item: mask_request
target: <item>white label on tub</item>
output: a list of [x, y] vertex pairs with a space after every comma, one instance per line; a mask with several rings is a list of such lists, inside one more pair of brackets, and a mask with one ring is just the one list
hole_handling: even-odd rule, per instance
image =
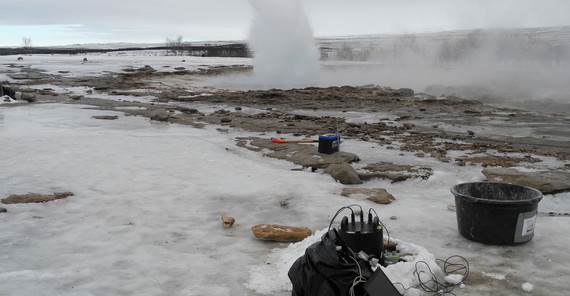
[[524, 236], [532, 234], [534, 232], [536, 221], [537, 216], [536, 215], [534, 216], [523, 220], [522, 232], [521, 235]]

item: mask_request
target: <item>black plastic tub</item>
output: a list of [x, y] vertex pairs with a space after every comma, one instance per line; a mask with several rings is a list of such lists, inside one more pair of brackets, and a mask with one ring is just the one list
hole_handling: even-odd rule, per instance
[[451, 191], [455, 198], [456, 212], [459, 233], [463, 236], [471, 240], [487, 244], [498, 245], [513, 245], [528, 242], [533, 238], [535, 229], [538, 203], [542, 198], [542, 193], [534, 188], [506, 183], [489, 182], [461, 183], [452, 187]]

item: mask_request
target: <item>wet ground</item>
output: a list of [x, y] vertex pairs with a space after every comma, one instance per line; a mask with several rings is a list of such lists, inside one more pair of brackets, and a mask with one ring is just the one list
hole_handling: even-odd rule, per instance
[[[570, 169], [564, 162], [570, 158], [570, 116], [567, 109], [557, 113], [543, 113], [484, 104], [477, 101], [453, 96], [433, 96], [404, 88], [400, 89], [371, 85], [356, 87], [348, 86], [319, 88], [252, 90], [247, 91], [218, 89], [199, 85], [206, 78], [250, 72], [252, 67], [246, 65], [206, 66], [193, 70], [158, 71], [150, 66], [123, 69], [119, 74], [111, 72], [96, 76], [68, 76], [66, 71], [56, 74], [12, 64], [8, 76], [14, 81], [8, 85], [22, 93], [22, 97], [34, 103], [61, 102], [90, 105], [96, 108], [121, 111], [127, 114], [150, 117], [157, 110], [170, 112], [166, 121], [200, 127], [206, 124], [220, 125], [220, 132], [227, 128], [238, 128], [250, 131], [276, 133], [291, 138], [316, 138], [323, 133], [339, 133], [344, 138], [357, 139], [405, 151], [416, 152], [418, 157], [433, 157], [445, 162], [451, 162], [462, 165], [479, 163], [485, 166], [511, 167], [521, 162], [540, 162], [535, 156], [553, 156], [562, 161], [559, 169]], [[459, 155], [449, 151], [463, 151]]]

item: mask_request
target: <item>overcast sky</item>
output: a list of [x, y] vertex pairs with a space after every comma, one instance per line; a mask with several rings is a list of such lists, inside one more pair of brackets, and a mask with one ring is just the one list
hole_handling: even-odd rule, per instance
[[[254, 15], [253, 10], [248, 0], [163, 0], [157, 1], [135, 0], [1, 0], [0, 5], [0, 46], [22, 46], [24, 37], [30, 38], [33, 46], [65, 45], [83, 43], [135, 42], [140, 43], [164, 43], [166, 39], [181, 36], [188, 41], [245, 40]], [[430, 32], [448, 30], [499, 27], [525, 27], [570, 26], [570, 0], [300, 0], [316, 37], [347, 35]]]

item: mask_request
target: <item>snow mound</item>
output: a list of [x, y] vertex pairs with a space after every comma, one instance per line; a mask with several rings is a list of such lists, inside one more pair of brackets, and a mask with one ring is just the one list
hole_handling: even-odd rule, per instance
[[[434, 276], [438, 282], [448, 282], [454, 285], [460, 283], [464, 276], [455, 274], [449, 276], [451, 280], [448, 280], [444, 273], [436, 262], [435, 256], [422, 246], [392, 238], [391, 241], [397, 242], [397, 249], [401, 255], [401, 259], [406, 261], [385, 267], [379, 266], [400, 292], [408, 294], [421, 291], [410, 287], [414, 287], [420, 284], [420, 278], [423, 283], [431, 282]], [[272, 294], [283, 291], [292, 291], [292, 285], [287, 275], [288, 271], [296, 260], [300, 257], [304, 255], [306, 248], [315, 243], [320, 241], [322, 236], [327, 232], [327, 228], [316, 232], [302, 241], [297, 243], [293, 243], [285, 248], [274, 248], [263, 262], [257, 265], [247, 266], [248, 276], [244, 284], [249, 289], [261, 294]]]

